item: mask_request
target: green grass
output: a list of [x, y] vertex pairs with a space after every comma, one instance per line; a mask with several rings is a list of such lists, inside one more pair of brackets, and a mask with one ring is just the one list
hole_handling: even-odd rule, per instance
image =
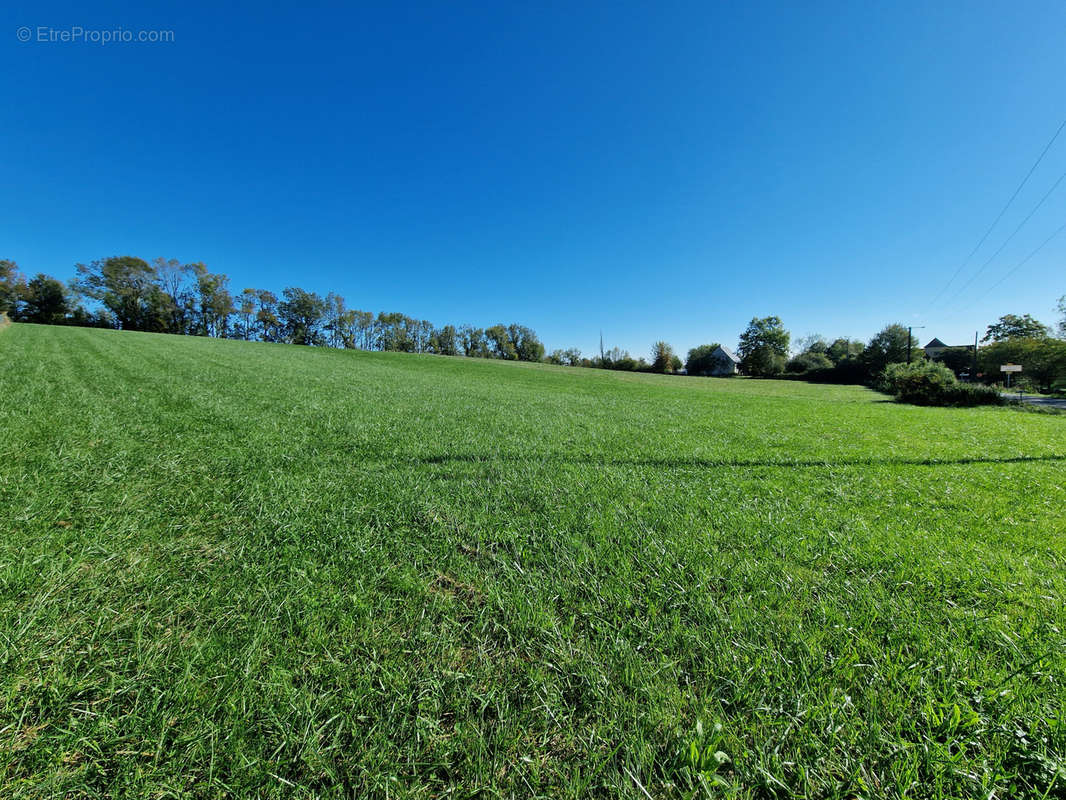
[[353, 352], [15, 324], [0, 334], [0, 797], [184, 797], [1063, 797], [1066, 793], [1066, 479], [1066, 418], [1000, 408], [944, 409], [901, 406], [865, 389], [785, 382], [677, 378], [434, 357]]

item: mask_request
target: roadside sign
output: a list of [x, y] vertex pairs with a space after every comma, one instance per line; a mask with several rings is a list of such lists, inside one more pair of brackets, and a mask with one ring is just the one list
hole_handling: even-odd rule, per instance
[[1022, 365], [1018, 365], [1009, 363], [1000, 366], [1000, 371], [1006, 374], [1006, 385], [1009, 389], [1011, 378], [1011, 373], [1018, 373], [1022, 371]]

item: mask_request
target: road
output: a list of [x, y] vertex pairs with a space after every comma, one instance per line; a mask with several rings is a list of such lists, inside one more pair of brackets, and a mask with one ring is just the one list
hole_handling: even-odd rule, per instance
[[1060, 399], [1022, 395], [1021, 397], [1016, 393], [1002, 392], [1003, 396], [1013, 400], [1020, 400], [1026, 403], [1039, 406], [1055, 408], [1066, 410], [1066, 399]]

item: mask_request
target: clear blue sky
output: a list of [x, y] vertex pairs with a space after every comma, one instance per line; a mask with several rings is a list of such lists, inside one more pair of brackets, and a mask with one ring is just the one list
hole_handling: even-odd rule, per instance
[[[867, 337], [889, 321], [927, 325], [918, 335], [962, 343], [1000, 314], [1029, 312], [1050, 323], [1055, 299], [1066, 292], [1066, 231], [992, 293], [986, 290], [1066, 219], [1066, 181], [961, 296], [952, 297], [1066, 169], [1065, 131], [954, 287], [932, 307], [933, 298], [965, 259], [1066, 115], [1066, 4], [1059, 2], [851, 3], [378, 3], [365, 7], [303, 3], [287, 12], [262, 3], [44, 3], [5, 3], [0, 31], [4, 123], [0, 126], [0, 257], [14, 258], [26, 272], [71, 276], [74, 263], [117, 254], [199, 261], [231, 276], [233, 287], [336, 289], [356, 308], [400, 311], [442, 323], [517, 321], [533, 326], [548, 346], [596, 351], [601, 328], [607, 343], [644, 355], [662, 337], [681, 351], [707, 340], [733, 344], [752, 315], [779, 314], [792, 332]], [[173, 31], [173, 43], [36, 42], [42, 27]], [[18, 27], [30, 27], [33, 40], [19, 42]]]

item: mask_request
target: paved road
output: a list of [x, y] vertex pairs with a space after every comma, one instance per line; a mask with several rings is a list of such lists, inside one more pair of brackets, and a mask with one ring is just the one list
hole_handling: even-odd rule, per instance
[[1003, 395], [1008, 398], [1014, 400], [1020, 399], [1024, 402], [1029, 404], [1066, 410], [1066, 399], [1062, 399], [1035, 397], [1024, 395], [1019, 398], [1018, 393], [1010, 393], [1004, 392]]

